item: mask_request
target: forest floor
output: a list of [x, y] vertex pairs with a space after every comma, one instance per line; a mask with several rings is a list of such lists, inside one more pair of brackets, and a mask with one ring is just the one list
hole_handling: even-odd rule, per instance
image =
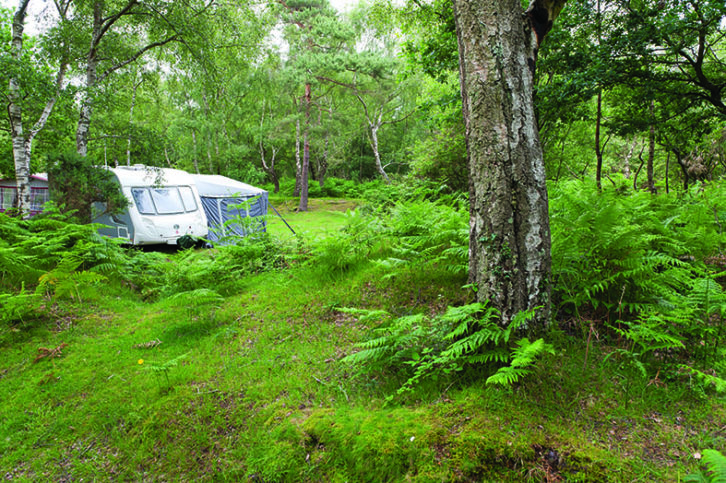
[[[297, 481], [679, 481], [699, 468], [700, 452], [707, 448], [726, 449], [726, 406], [722, 400], [678, 380], [639, 378], [609, 355], [614, 349], [593, 338], [589, 346], [564, 323], [547, 336], [557, 352], [546, 357], [531, 376], [510, 388], [486, 387], [481, 375], [468, 371], [444, 387], [434, 381], [404, 396], [391, 399], [401, 382], [396, 374], [364, 375], [340, 361], [371, 328], [339, 307], [381, 308], [396, 314], [437, 313], [466, 301], [462, 278], [445, 270], [408, 270], [388, 278], [379, 266], [367, 264], [335, 277], [305, 263], [282, 270], [250, 276], [238, 282], [235, 291], [212, 303], [171, 298], [147, 301], [129, 288], [102, 288], [54, 304], [48, 321], [0, 332], [0, 477], [14, 481], [142, 480]], [[288, 223], [311, 239], [342, 227], [345, 203], [315, 201], [309, 214], [281, 210]], [[270, 221], [270, 232], [288, 229], [276, 221]]]

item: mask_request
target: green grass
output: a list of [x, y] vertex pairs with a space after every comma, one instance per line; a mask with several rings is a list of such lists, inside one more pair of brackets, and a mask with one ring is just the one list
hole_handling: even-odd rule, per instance
[[[296, 212], [298, 204], [297, 199], [274, 198], [270, 201], [291, 228], [306, 240], [313, 240], [323, 237], [340, 230], [345, 225], [345, 215], [348, 210], [353, 210], [359, 205], [357, 201], [333, 199], [313, 199], [309, 200], [308, 212]], [[268, 230], [272, 235], [285, 239], [294, 238], [290, 229], [271, 209], [268, 215]]]
[[[309, 263], [241, 278], [223, 301], [191, 306], [171, 298], [145, 302], [129, 289], [108, 284], [84, 292], [83, 304], [65, 298], [46, 312], [48, 317], [0, 333], [0, 465], [6, 478], [39, 481], [81, 480], [360, 481], [574, 481], [677, 481], [699, 467], [693, 454], [706, 448], [726, 448], [724, 401], [683, 379], [646, 380], [620, 367], [615, 357], [606, 358], [613, 348], [595, 339], [587, 354], [584, 342], [555, 331], [547, 336], [558, 352], [546, 358], [524, 382], [511, 389], [484, 387], [485, 373], [464, 370], [448, 380], [424, 384], [401, 400], [385, 401], [403, 380], [400, 374], [360, 374], [340, 361], [371, 328], [336, 307], [382, 308], [399, 316], [422, 311], [438, 313], [466, 302], [465, 277], [436, 266], [413, 266], [387, 278], [385, 269], [363, 260], [332, 278]], [[328, 201], [307, 213], [287, 213], [313, 244], [343, 223]], [[39, 348], [54, 348], [66, 344], [57, 357], [35, 360]]]

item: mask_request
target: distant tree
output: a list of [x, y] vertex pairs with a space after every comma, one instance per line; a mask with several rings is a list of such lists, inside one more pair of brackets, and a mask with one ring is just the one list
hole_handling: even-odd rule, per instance
[[286, 38], [290, 46], [290, 57], [287, 64], [287, 71], [290, 76], [290, 82], [303, 87], [298, 105], [301, 112], [303, 150], [300, 172], [300, 194], [299, 211], [306, 211], [308, 206], [308, 176], [310, 169], [310, 141], [313, 119], [314, 84], [319, 83], [319, 78], [332, 70], [340, 69], [340, 54], [345, 51], [352, 40], [352, 33], [338, 20], [337, 13], [327, 0], [277, 0], [281, 8], [283, 21], [286, 25]]

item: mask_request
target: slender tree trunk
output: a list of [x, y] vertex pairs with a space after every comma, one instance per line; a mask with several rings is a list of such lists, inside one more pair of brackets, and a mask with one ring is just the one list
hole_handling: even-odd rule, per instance
[[[279, 180], [275, 168], [275, 164], [277, 149], [272, 145], [272, 155], [269, 165], [266, 161], [262, 137], [260, 139], [259, 146], [262, 166], [265, 173], [267, 173], [274, 185], [274, 193], [279, 193]], [[263, 104], [262, 114], [260, 124], [260, 131], [263, 132], [265, 109]]]
[[629, 179], [631, 176], [631, 166], [630, 161], [632, 158], [638, 139], [637, 135], [634, 135], [632, 143], [631, 143], [627, 153], [624, 158], [623, 163], [623, 174], [624, 178]]
[[453, 0], [460, 59], [461, 86], [470, 174], [470, 279], [478, 285], [477, 297], [479, 301], [488, 301], [500, 311], [502, 324], [508, 324], [519, 311], [537, 308], [532, 324], [537, 328], [545, 326], [549, 320], [550, 308], [550, 236], [544, 164], [533, 104], [533, 82], [537, 43], [546, 33], [565, 1], [549, 1], [544, 5], [532, 4], [527, 12], [530, 19], [545, 20], [545, 26], [525, 20], [519, 0]]
[[[322, 156], [319, 158], [318, 169], [318, 180], [320, 188], [323, 188], [328, 167], [328, 162], [329, 142], [330, 134], [328, 129], [326, 127], [324, 138], [324, 144]], [[318, 111], [319, 117], [319, 123], [322, 124], [321, 118], [322, 116], [320, 111]], [[330, 118], [332, 119], [332, 106], [330, 106], [329, 109]]]
[[298, 211], [308, 211], [308, 175], [310, 163], [310, 155], [309, 132], [310, 122], [311, 90], [311, 84], [307, 83], [305, 86], [305, 122], [303, 152], [303, 158], [301, 174], [300, 193], [300, 200], [298, 208]]
[[640, 162], [639, 166], [635, 172], [633, 179], [633, 191], [638, 190], [638, 182], [637, 184], [638, 177], [642, 168], [645, 163], [643, 159], [643, 152], [645, 148], [645, 144], [643, 144], [639, 153], [638, 158]]
[[95, 1], [93, 7], [93, 26], [91, 43], [87, 57], [85, 89], [82, 89], [80, 114], [76, 134], [76, 147], [79, 155], [86, 157], [88, 148], [88, 141], [92, 111], [92, 97], [96, 86], [98, 65], [97, 50], [100, 40], [103, 35], [102, 28], [103, 21], [102, 14], [103, 3], [99, 1]]
[[651, 100], [649, 108], [650, 118], [651, 119], [649, 135], [649, 147], [647, 163], [647, 178], [648, 188], [651, 193], [656, 193], [654, 178], [654, 167], [655, 145], [655, 133], [654, 110], [654, 101]]
[[602, 174], [603, 156], [601, 142], [602, 107], [602, 90], [598, 90], [597, 98], [596, 124], [595, 135], [596, 171], [596, 185], [598, 190], [602, 190]]
[[132, 134], [131, 129], [133, 125], [133, 115], [136, 99], [137, 90], [143, 79], [137, 83], [134, 82], [130, 109], [129, 116], [129, 132], [127, 140], [127, 166], [131, 166], [131, 154]]
[[357, 98], [364, 108], [364, 114], [368, 123], [369, 131], [369, 143], [374, 154], [374, 158], [376, 163], [376, 168], [378, 172], [384, 180], [386, 184], [390, 184], [390, 179], [385, 171], [384, 167], [381, 160], [377, 133], [383, 123], [383, 112], [379, 110], [377, 118], [374, 113], [374, 120], [369, 112], [368, 105], [360, 94], [357, 94]]
[[[22, 96], [19, 78], [12, 76], [9, 81], [9, 93], [10, 103], [8, 110], [10, 121], [17, 191], [16, 205], [22, 217], [29, 214], [31, 201], [30, 192], [30, 147], [26, 142], [23, 126], [23, 120], [21, 103]], [[12, 31], [11, 55], [16, 62], [20, 62], [22, 56], [24, 23], [29, 0], [21, 0], [13, 18]]]
[[260, 141], [260, 151], [261, 159], [263, 170], [267, 173], [274, 185], [274, 193], [279, 193], [279, 180], [277, 174], [275, 170], [275, 163], [277, 151], [276, 147], [272, 147], [272, 154], [271, 159], [269, 164], [267, 163], [265, 158], [265, 154], [262, 141]]
[[300, 196], [302, 180], [302, 168], [300, 152], [300, 140], [301, 134], [300, 123], [299, 118], [296, 122], [295, 154], [296, 167], [296, 171], [295, 186], [293, 196]]
[[680, 151], [673, 150], [678, 164], [681, 169], [683, 175], [684, 189], [687, 191], [689, 187], [690, 177], [688, 171], [688, 166], [687, 166], [683, 156]]
[[194, 129], [192, 129], [191, 134], [192, 134], [193, 146], [193, 163], [194, 169], [196, 174], [200, 174], [199, 165], [197, 155], [198, 151], [197, 146], [197, 142], [196, 133]]
[[665, 174], [666, 194], [670, 193], [669, 186], [669, 172], [670, 156], [670, 152], [667, 153], [666, 165]]
[[384, 169], [381, 159], [379, 149], [378, 138], [377, 133], [379, 129], [381, 124], [379, 118], [376, 123], [369, 123], [371, 147], [374, 153], [375, 160], [376, 164], [376, 168], [379, 173], [384, 180], [386, 184], [390, 184], [390, 179]]

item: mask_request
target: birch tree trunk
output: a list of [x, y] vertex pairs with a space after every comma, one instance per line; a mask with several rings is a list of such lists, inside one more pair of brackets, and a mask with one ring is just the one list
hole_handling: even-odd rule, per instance
[[[22, 105], [21, 107], [22, 96], [19, 79], [13, 76], [9, 81], [9, 93], [10, 103], [8, 110], [10, 119], [17, 192], [16, 202], [20, 215], [24, 217], [29, 213], [30, 207], [30, 147], [25, 138], [23, 128]], [[24, 22], [29, 0], [21, 0], [13, 18], [12, 31], [11, 56], [16, 62], [20, 62], [22, 57]]]
[[508, 324], [519, 311], [540, 307], [531, 323], [536, 329], [548, 324], [550, 312], [550, 236], [544, 164], [533, 104], [533, 75], [538, 44], [544, 37], [564, 4], [564, 0], [533, 1], [524, 16], [519, 0], [453, 0], [460, 59], [461, 86], [470, 174], [470, 279], [478, 285], [477, 297], [481, 301], [488, 301], [500, 311], [502, 324]]
[[103, 3], [96, 1], [93, 7], [93, 25], [91, 42], [86, 59], [86, 75], [85, 88], [81, 92], [81, 105], [79, 119], [77, 126], [76, 137], [76, 147], [78, 154], [84, 157], [87, 155], [88, 147], [88, 140], [92, 111], [92, 93], [95, 89], [97, 79], [98, 63], [98, 46], [103, 35], [102, 30], [102, 25], [103, 21], [102, 14]]
[[379, 146], [377, 133], [380, 127], [380, 117], [376, 123], [369, 123], [371, 148], [373, 149], [376, 164], [376, 168], [379, 173], [384, 180], [386, 184], [390, 184], [390, 179], [384, 169], [381, 159], [379, 150]]
[[376, 169], [384, 180], [386, 184], [390, 184], [390, 180], [385, 170], [381, 160], [377, 132], [383, 124], [383, 109], [379, 110], [376, 114], [373, 114], [373, 119], [369, 112], [368, 105], [360, 94], [357, 94], [357, 98], [364, 108], [364, 114], [368, 123], [369, 133], [369, 140], [372, 151], [373, 151], [376, 164]]
[[[9, 81], [8, 97], [10, 102], [7, 108], [10, 120], [17, 193], [16, 207], [23, 218], [29, 216], [31, 205], [31, 194], [30, 185], [32, 144], [35, 137], [45, 126], [62, 88], [68, 64], [65, 59], [61, 59], [55, 82], [55, 93], [46, 103], [37, 121], [26, 135], [23, 124], [21, 81], [18, 77], [12, 76]], [[21, 0], [13, 17], [11, 47], [11, 57], [18, 63], [22, 62], [24, 22], [30, 0]], [[56, 2], [57, 12], [61, 18], [65, 18], [69, 3], [69, 0]]]
[[296, 122], [295, 155], [296, 169], [296, 173], [295, 186], [293, 196], [300, 196], [301, 185], [302, 175], [302, 169], [300, 151], [300, 136], [301, 132], [299, 119], [297, 119]]
[[194, 169], [196, 174], [200, 174], [198, 159], [197, 155], [198, 151], [197, 148], [197, 144], [196, 131], [192, 128], [191, 135], [192, 133], [193, 147], [193, 163]]
[[127, 140], [127, 166], [131, 166], [131, 151], [132, 137], [131, 128], [133, 124], [133, 115], [136, 99], [137, 90], [140, 85], [143, 81], [143, 77], [138, 83], [134, 81], [133, 86], [132, 96], [129, 115], [129, 134]]
[[[274, 193], [279, 193], [279, 180], [275, 168], [275, 164], [277, 149], [273, 146], [271, 147], [272, 153], [270, 163], [268, 164], [265, 157], [265, 151], [262, 136], [260, 139], [259, 145], [261, 160], [263, 171], [269, 175], [274, 185]], [[265, 113], [264, 103], [263, 106], [260, 124], [260, 131], [263, 132]]]

